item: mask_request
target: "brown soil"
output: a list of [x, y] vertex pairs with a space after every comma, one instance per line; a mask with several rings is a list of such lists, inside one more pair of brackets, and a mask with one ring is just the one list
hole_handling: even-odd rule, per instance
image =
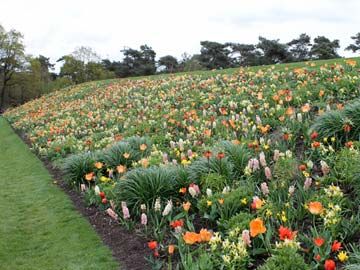
[[[76, 209], [86, 218], [105, 244], [111, 249], [113, 256], [119, 263], [122, 270], [138, 270], [151, 269], [144, 256], [148, 256], [151, 254], [146, 245], [147, 241], [137, 235], [133, 232], [128, 231], [124, 228], [120, 226], [118, 222], [110, 218], [109, 216], [102, 212], [94, 206], [88, 206], [86, 205], [82, 194], [74, 190], [65, 183], [61, 170], [54, 168], [48, 160], [41, 159], [43, 163], [55, 181], [54, 181], [69, 197], [72, 201]], [[30, 145], [29, 140], [22, 134], [17, 133], [27, 145]]]

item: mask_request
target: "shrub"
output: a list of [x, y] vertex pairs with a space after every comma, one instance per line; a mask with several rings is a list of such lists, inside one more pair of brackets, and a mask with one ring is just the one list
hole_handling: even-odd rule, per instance
[[216, 173], [210, 173], [212, 174], [204, 175], [201, 179], [201, 183], [204, 188], [208, 188], [212, 190], [214, 192], [219, 192], [223, 190], [223, 189], [227, 184], [227, 179], [223, 176]]
[[320, 116], [315, 119], [314, 123], [311, 128], [311, 130], [314, 130], [318, 132], [320, 138], [330, 137], [334, 136], [339, 140], [343, 140], [344, 136], [344, 134], [343, 127], [345, 122], [345, 118], [342, 112], [340, 111], [329, 111]]
[[124, 180], [120, 180], [115, 187], [116, 200], [120, 202], [125, 200], [129, 208], [134, 210], [137, 215], [140, 211], [140, 204], [146, 204], [148, 208], [152, 208], [157, 198], [159, 197], [163, 200], [167, 200], [177, 195], [179, 191], [173, 187], [176, 185], [176, 174], [174, 174], [174, 168], [160, 167], [152, 167], [147, 169], [139, 168], [133, 170], [127, 173]]
[[[119, 142], [106, 149], [103, 153], [102, 158], [105, 163], [110, 167], [114, 168], [119, 165], [125, 165], [129, 167], [135, 159], [136, 155], [129, 143], [125, 142]], [[124, 154], [126, 153], [130, 154], [129, 158], [125, 158]]]
[[231, 142], [227, 141], [226, 141], [221, 144], [224, 148], [225, 154], [226, 155], [233, 166], [232, 176], [236, 179], [240, 178], [243, 174], [248, 161], [251, 157], [250, 153], [248, 149], [242, 145], [236, 145]]
[[273, 170], [273, 175], [276, 180], [272, 181], [271, 184], [275, 184], [277, 186], [274, 188], [282, 187], [286, 187], [299, 175], [298, 164], [297, 160], [294, 158], [285, 157], [287, 158], [280, 158], [275, 164]]
[[294, 248], [286, 247], [278, 249], [277, 249], [273, 255], [269, 258], [266, 261], [263, 265], [258, 268], [260, 270], [310, 270], [311, 268], [310, 266], [306, 264], [302, 256], [299, 255]]
[[226, 230], [230, 230], [229, 231], [239, 228], [241, 232], [242, 231], [246, 229], [249, 229], [249, 224], [252, 219], [254, 219], [254, 216], [251, 214], [247, 212], [241, 212], [233, 216], [228, 220], [224, 220], [220, 225]]
[[221, 160], [215, 157], [213, 157], [208, 160], [204, 158], [200, 158], [190, 165], [188, 170], [189, 172], [190, 179], [194, 182], [198, 183], [204, 175], [211, 173], [216, 173], [223, 176], [227, 179], [233, 179], [231, 178], [233, 167], [233, 166], [229, 161], [227, 157], [226, 157], [222, 159]]
[[63, 172], [64, 172], [66, 181], [71, 184], [75, 185], [75, 186], [85, 182], [86, 181], [84, 177], [84, 175], [93, 171], [96, 158], [94, 154], [90, 153], [85, 153], [83, 154], [79, 154], [70, 156], [66, 158], [62, 166]]

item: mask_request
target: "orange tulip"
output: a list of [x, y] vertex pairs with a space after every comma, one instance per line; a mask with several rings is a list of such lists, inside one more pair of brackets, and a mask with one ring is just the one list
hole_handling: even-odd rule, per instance
[[201, 229], [199, 234], [202, 242], [209, 242], [212, 236], [211, 232], [210, 232], [206, 229]]
[[185, 202], [187, 203], [183, 203], [183, 209], [187, 212], [188, 212], [191, 206], [191, 203], [189, 202]]
[[172, 245], [172, 244], [168, 246], [168, 252], [171, 256], [173, 254], [175, 249], [175, 245]]
[[94, 176], [94, 173], [92, 172], [90, 173], [89, 173], [85, 175], [85, 179], [88, 181], [92, 181]]
[[191, 245], [196, 243], [201, 242], [201, 238], [200, 234], [198, 234], [194, 232], [186, 232], [183, 236], [183, 241], [184, 239], [185, 243]]
[[323, 207], [321, 202], [315, 201], [314, 202], [310, 202], [308, 205], [308, 208], [311, 214], [318, 215], [322, 213], [323, 211]]
[[118, 165], [120, 166], [117, 166], [117, 171], [120, 175], [121, 174], [126, 172], [126, 166], [122, 165]]
[[140, 146], [140, 150], [143, 151], [145, 151], [147, 149], [147, 145], [145, 144], [141, 144]]
[[94, 165], [97, 169], [101, 169], [103, 167], [103, 163], [101, 162], [96, 162]]
[[266, 227], [265, 227], [263, 222], [262, 219], [258, 218], [256, 218], [250, 222], [250, 233], [251, 237], [255, 237], [260, 234], [262, 234], [266, 232]]

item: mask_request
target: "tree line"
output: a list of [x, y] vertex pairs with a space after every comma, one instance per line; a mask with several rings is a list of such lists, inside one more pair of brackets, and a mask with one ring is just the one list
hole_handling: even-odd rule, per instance
[[[63, 56], [57, 60], [61, 65], [59, 74], [54, 73], [54, 63], [50, 63], [49, 57], [41, 55], [36, 57], [25, 54], [25, 47], [23, 43], [23, 35], [14, 29], [7, 31], [0, 24], [0, 111], [6, 107], [23, 103], [29, 100], [40, 96], [45, 93], [71, 85], [96, 80], [152, 75], [159, 73], [167, 73], [184, 72], [198, 70], [224, 69], [233, 67], [263, 65], [323, 59], [328, 59], [341, 57], [337, 52], [340, 47], [339, 39], [331, 40], [324, 36], [318, 36], [312, 40], [310, 36], [304, 33], [298, 37], [286, 43], [281, 43], [279, 39], [269, 39], [260, 36], [256, 45], [230, 42], [222, 43], [211, 41], [200, 41], [201, 48], [199, 54], [190, 55], [184, 52], [180, 60], [171, 55], [165, 55], [156, 60], [156, 52], [148, 45], [141, 45], [139, 49], [127, 48], [120, 50], [123, 56], [122, 61], [113, 61], [109, 59], [102, 59], [92, 48], [83, 46], [75, 49], [72, 53]], [[354, 42], [345, 48], [354, 52], [360, 51], [360, 32], [351, 37]]]

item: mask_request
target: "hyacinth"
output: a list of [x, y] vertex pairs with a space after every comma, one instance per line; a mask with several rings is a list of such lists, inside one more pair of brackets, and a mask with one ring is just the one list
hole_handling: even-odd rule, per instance
[[99, 186], [96, 185], [94, 188], [94, 191], [96, 195], [99, 195], [100, 194], [100, 190]]
[[159, 198], [157, 198], [155, 202], [154, 209], [156, 212], [160, 212], [161, 210], [161, 199]]
[[208, 188], [206, 190], [206, 195], [209, 197], [213, 196], [212, 195], [212, 190]]
[[304, 185], [304, 189], [307, 190], [311, 187], [312, 182], [312, 178], [308, 177], [305, 179]]
[[291, 185], [288, 190], [290, 196], [292, 196], [294, 194], [295, 190], [295, 186], [293, 185]]
[[261, 187], [261, 192], [262, 190], [263, 195], [267, 196], [269, 194], [269, 190], [268, 186], [266, 182], [263, 182], [260, 187]]
[[325, 176], [330, 172], [330, 168], [326, 162], [321, 160], [320, 162], [321, 168], [321, 170], [324, 176]]
[[271, 170], [269, 167], [265, 167], [264, 172], [267, 179], [270, 180], [272, 179], [272, 175]]
[[166, 205], [162, 214], [162, 216], [166, 216], [171, 212], [172, 208], [173, 205], [171, 200], [169, 200]]
[[147, 219], [147, 215], [144, 213], [142, 213], [141, 216], [141, 224], [143, 225], [147, 225], [148, 220]]
[[276, 161], [279, 159], [280, 155], [280, 151], [276, 149], [275, 151], [274, 149], [274, 153], [273, 160]]
[[251, 245], [250, 234], [249, 230], [243, 230], [242, 233], [242, 239], [245, 244], [245, 245], [250, 247]]
[[124, 219], [129, 219], [130, 217], [129, 209], [128, 208], [126, 204], [126, 202], [122, 201], [124, 202], [121, 202], [122, 211]]
[[262, 167], [266, 167], [267, 165], [266, 158], [264, 152], [261, 152], [259, 155], [259, 160]]

